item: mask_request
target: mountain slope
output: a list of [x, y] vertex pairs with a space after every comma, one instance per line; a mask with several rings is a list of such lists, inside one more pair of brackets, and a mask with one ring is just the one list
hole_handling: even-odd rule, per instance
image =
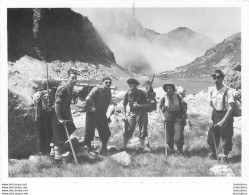
[[89, 62], [95, 64], [101, 63], [106, 65], [115, 64], [115, 58], [113, 53], [104, 42], [87, 17], [84, 17], [76, 13], [69, 9], [57, 9], [8, 9], [8, 61], [14, 61], [25, 55], [27, 55], [41, 60], [50, 61], [58, 60], [63, 61], [78, 61]]
[[206, 52], [203, 56], [197, 58], [192, 62], [186, 65], [177, 68], [172, 72], [163, 72], [161, 76], [163, 78], [171, 78], [169, 77], [178, 78], [197, 78], [210, 77], [210, 75], [214, 70], [219, 69], [223, 70], [226, 75], [227, 73], [226, 79], [225, 77], [225, 82], [232, 87], [236, 88], [240, 88], [241, 76], [241, 33], [237, 33], [225, 39], [220, 43], [208, 50]]
[[201, 55], [208, 49], [214, 46], [214, 43], [207, 37], [199, 33], [197, 33], [185, 27], [178, 27], [178, 28], [169, 32], [165, 34], [162, 34], [155, 39], [154, 41], [158, 44], [162, 45], [172, 50], [177, 49], [185, 50], [185, 51], [190, 53], [196, 55], [196, 56]]

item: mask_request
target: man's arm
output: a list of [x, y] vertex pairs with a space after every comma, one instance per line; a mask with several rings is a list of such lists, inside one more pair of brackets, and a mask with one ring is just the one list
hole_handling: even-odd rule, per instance
[[98, 87], [94, 87], [87, 96], [86, 99], [86, 108], [87, 112], [95, 112], [96, 110], [96, 109], [93, 105], [92, 103], [94, 98], [95, 98], [96, 95], [98, 90]]
[[222, 120], [219, 122], [218, 122], [216, 126], [224, 127], [231, 116], [232, 116], [235, 105], [234, 100], [232, 93], [232, 91], [230, 90], [227, 91], [228, 103], [228, 108], [226, 113]]
[[128, 103], [128, 93], [126, 93], [123, 100], [123, 120], [127, 120], [126, 111], [126, 107]]
[[133, 103], [133, 107], [136, 108], [150, 108], [151, 107], [151, 103], [149, 97], [146, 96], [143, 91], [139, 92], [141, 93], [141, 97], [140, 97], [143, 101], [142, 100], [142, 104], [139, 104], [136, 102]]
[[65, 98], [67, 91], [66, 93], [67, 89], [64, 87], [58, 87], [56, 94], [55, 101], [55, 112], [59, 122], [63, 124], [66, 124], [66, 121], [62, 118], [61, 113], [62, 106], [61, 105], [63, 101]]

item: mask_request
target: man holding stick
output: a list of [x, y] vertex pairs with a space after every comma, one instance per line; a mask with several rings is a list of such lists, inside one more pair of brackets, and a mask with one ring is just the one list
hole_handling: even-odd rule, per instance
[[208, 133], [207, 142], [210, 146], [211, 150], [209, 157], [211, 159], [218, 159], [218, 147], [221, 138], [223, 142], [222, 148], [223, 150], [223, 154], [220, 160], [221, 163], [227, 163], [228, 155], [232, 149], [233, 125], [233, 116], [232, 116], [235, 103], [234, 102], [234, 98], [231, 90], [227, 87], [223, 85], [223, 81], [225, 76], [221, 70], [217, 70], [211, 75], [215, 83], [215, 86], [209, 89], [208, 98], [209, 103], [210, 101], [210, 112], [209, 129]]
[[76, 83], [78, 74], [76, 70], [72, 69], [71, 68], [68, 72], [68, 80], [66, 83], [62, 83], [57, 89], [55, 96], [55, 111], [53, 114], [52, 119], [52, 123], [53, 135], [52, 142], [54, 145], [51, 150], [51, 154], [54, 149], [54, 159], [60, 161], [62, 158], [62, 148], [68, 138], [67, 139], [67, 134], [65, 130], [65, 125], [66, 125], [68, 132], [69, 136], [71, 135], [76, 128], [73, 122], [73, 120], [70, 107], [72, 98], [73, 97], [74, 87]]

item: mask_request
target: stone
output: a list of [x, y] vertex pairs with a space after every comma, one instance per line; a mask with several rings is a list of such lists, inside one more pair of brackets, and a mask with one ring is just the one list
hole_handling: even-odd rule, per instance
[[110, 158], [119, 164], [123, 166], [130, 166], [131, 164], [131, 156], [127, 153], [124, 151], [122, 152], [120, 152], [114, 155], [110, 156]]
[[29, 158], [30, 161], [35, 163], [39, 161], [40, 160], [39, 156], [37, 156], [31, 155]]
[[209, 169], [209, 175], [212, 176], [222, 176], [229, 177], [233, 177], [235, 176], [233, 171], [226, 165], [217, 165], [213, 166], [213, 167]]

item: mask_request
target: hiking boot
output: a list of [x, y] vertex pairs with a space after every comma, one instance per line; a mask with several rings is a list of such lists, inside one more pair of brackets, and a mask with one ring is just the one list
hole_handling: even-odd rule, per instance
[[120, 147], [119, 152], [127, 151], [127, 148], [121, 148]]
[[61, 147], [57, 146], [55, 146], [54, 149], [55, 152], [54, 159], [58, 161], [61, 161], [62, 157], [61, 151]]
[[80, 143], [81, 148], [82, 147], [87, 146], [87, 148], [91, 149], [91, 142], [87, 141], [84, 140], [84, 141]]
[[219, 161], [219, 163], [223, 164], [227, 164], [228, 160], [228, 156], [227, 155], [223, 155], [223, 157], [222, 155]]
[[140, 154], [144, 153], [144, 149], [141, 147], [140, 146], [136, 152], [138, 154]]
[[175, 154], [177, 156], [182, 156], [184, 154], [183, 151], [183, 146], [177, 146], [177, 150]]
[[50, 143], [50, 149], [51, 147], [50, 152], [50, 154], [48, 155], [53, 156], [55, 155], [54, 144], [52, 143]]
[[182, 150], [178, 150], [175, 152], [175, 156], [183, 156], [184, 154]]
[[62, 162], [66, 164], [70, 162], [70, 160], [71, 162], [73, 158], [73, 154], [70, 152], [68, 151], [60, 156], [62, 156]]
[[171, 155], [175, 153], [174, 149], [170, 148], [168, 150], [168, 155]]
[[107, 156], [108, 155], [108, 151], [107, 148], [101, 148], [99, 152], [101, 155]]
[[213, 160], [217, 160], [218, 159], [216, 154], [215, 153], [211, 153], [208, 155], [208, 159]]

